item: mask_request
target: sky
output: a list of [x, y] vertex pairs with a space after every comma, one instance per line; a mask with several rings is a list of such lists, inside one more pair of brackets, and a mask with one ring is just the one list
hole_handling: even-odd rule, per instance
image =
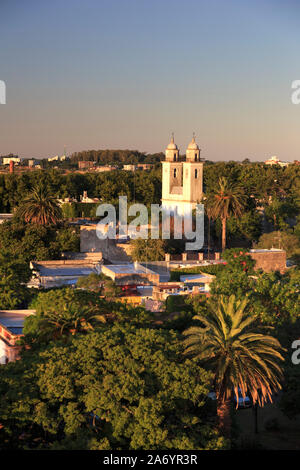
[[0, 104], [0, 155], [14, 153], [24, 157], [42, 158], [76, 151], [92, 149], [135, 149], [151, 153], [164, 151], [170, 139], [171, 132], [175, 132], [175, 140], [183, 154], [194, 132], [204, 158], [211, 160], [263, 160], [275, 154], [283, 161], [300, 160], [300, 105], [291, 104], [291, 83], [300, 78], [300, 0], [46, 0], [0, 0], [0, 79], [6, 82], [6, 104]]

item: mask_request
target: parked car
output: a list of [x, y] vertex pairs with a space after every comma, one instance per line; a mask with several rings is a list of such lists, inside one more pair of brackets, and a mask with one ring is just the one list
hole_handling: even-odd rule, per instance
[[[238, 392], [238, 409], [249, 408], [252, 406], [252, 402], [251, 398], [247, 396], [243, 397], [243, 396], [241, 391], [239, 387]], [[237, 404], [237, 399], [235, 394], [234, 393], [233, 400], [235, 407]]]
[[[238, 409], [241, 409], [248, 408], [252, 407], [252, 402], [251, 398], [247, 396], [243, 397], [242, 394], [240, 387], [238, 390], [239, 397], [238, 398]], [[215, 392], [210, 392], [208, 395], [209, 398], [213, 400], [216, 400], [216, 396]], [[234, 393], [233, 392], [233, 396], [232, 400], [234, 404], [235, 408], [237, 404], [237, 399]]]

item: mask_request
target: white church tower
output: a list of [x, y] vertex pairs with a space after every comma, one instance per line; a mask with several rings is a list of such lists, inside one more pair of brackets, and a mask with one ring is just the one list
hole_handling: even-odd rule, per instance
[[179, 151], [174, 141], [174, 136], [172, 135], [171, 141], [167, 147], [165, 152], [166, 158], [162, 163], [162, 209], [174, 215], [177, 214], [182, 215], [189, 212], [196, 207], [196, 204], [201, 202], [203, 191], [203, 163], [200, 158], [200, 150], [196, 142], [194, 135], [186, 151], [186, 159], [179, 158]]

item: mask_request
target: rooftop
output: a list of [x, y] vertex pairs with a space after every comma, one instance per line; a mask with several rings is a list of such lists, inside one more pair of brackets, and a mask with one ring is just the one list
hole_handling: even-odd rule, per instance
[[117, 274], [143, 274], [147, 271], [142, 266], [133, 264], [131, 263], [127, 263], [129, 264], [117, 265], [105, 265], [105, 268]]
[[32, 264], [33, 268], [38, 272], [40, 276], [44, 277], [63, 276], [72, 276], [76, 277], [82, 276], [86, 276], [92, 273], [98, 273], [96, 266], [97, 263], [89, 262], [86, 260], [63, 260], [59, 261], [33, 262]]
[[38, 265], [37, 268], [41, 276], [86, 276], [92, 273], [97, 273], [96, 269], [94, 267], [80, 266], [69, 266], [47, 267]]
[[191, 282], [196, 281], [205, 283], [210, 282], [214, 279], [215, 276], [212, 275], [199, 273], [199, 274], [180, 275], [180, 281], [183, 282]]
[[278, 252], [284, 252], [284, 250], [277, 248], [272, 248], [270, 249], [250, 249], [249, 252], [252, 253], [261, 253]]
[[4, 326], [7, 329], [12, 333], [17, 335], [22, 333], [25, 318], [35, 313], [35, 310], [3, 310], [1, 311], [0, 312], [0, 325]]

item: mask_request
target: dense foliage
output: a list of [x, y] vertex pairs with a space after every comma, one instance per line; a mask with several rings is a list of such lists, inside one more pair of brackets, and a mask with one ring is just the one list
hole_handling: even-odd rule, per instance
[[75, 335], [67, 345], [56, 343], [51, 344], [43, 351], [35, 355], [24, 353], [23, 359], [4, 368], [0, 376], [0, 391], [2, 399], [0, 404], [2, 448], [4, 440], [9, 443], [5, 447], [16, 448], [37, 447], [55, 449], [215, 449], [224, 447], [225, 441], [219, 437], [214, 425], [207, 421], [208, 406], [207, 399], [211, 375], [191, 361], [183, 358], [181, 341], [176, 333], [157, 330], [116, 325], [108, 329], [83, 335]]
[[17, 259], [20, 259], [27, 263], [33, 260], [44, 260], [59, 259], [62, 251], [79, 251], [79, 235], [77, 229], [63, 224], [59, 226], [44, 226], [33, 224], [27, 224], [17, 219], [13, 219], [0, 225], [0, 250], [6, 250]]
[[[172, 272], [172, 281], [184, 273], [201, 271], [215, 275], [208, 299], [205, 295], [168, 297], [165, 314], [153, 315], [142, 307], [133, 308], [118, 301], [119, 290], [111, 280], [95, 275], [78, 283], [77, 289], [64, 288], [32, 293], [25, 287], [30, 275], [29, 260], [59, 259], [63, 251], [79, 251], [78, 230], [64, 223], [39, 225], [30, 220], [26, 224], [17, 212], [13, 219], [0, 225], [0, 309], [32, 306], [38, 312], [26, 320], [20, 360], [0, 367], [0, 448], [83, 449], [215, 449], [227, 447], [228, 443], [220, 435], [216, 426], [216, 409], [206, 395], [216, 386], [216, 364], [208, 364], [202, 354], [188, 360], [184, 355], [182, 331], [194, 324], [193, 315], [199, 316], [195, 327], [215, 325], [216, 316], [223, 325], [231, 339], [235, 337], [233, 325], [243, 325], [243, 318], [256, 331], [268, 326], [266, 345], [273, 336], [285, 347], [284, 378], [280, 406], [289, 417], [299, 412], [299, 375], [290, 358], [292, 341], [300, 337], [299, 285], [300, 270], [295, 266], [283, 274], [278, 272], [264, 273], [256, 270], [246, 248], [230, 249], [223, 253], [226, 264]], [[243, 211], [240, 217], [226, 216], [226, 236], [228, 245], [249, 247], [254, 241], [261, 247], [281, 246], [297, 262], [300, 237], [300, 166], [293, 165], [283, 168], [255, 164], [230, 162], [204, 165], [204, 181], [206, 213], [206, 227], [210, 229], [212, 245], [219, 244], [221, 231], [220, 215], [211, 213], [207, 202], [215, 192], [220, 177], [225, 177], [231, 188], [243, 188]], [[0, 210], [5, 213], [22, 206], [23, 200], [38, 183], [44, 186], [51, 198], [80, 197], [85, 189], [89, 196], [117, 205], [119, 195], [127, 195], [129, 202], [159, 203], [161, 196], [161, 170], [158, 166], [149, 172], [63, 173], [62, 169], [0, 175]], [[137, 240], [134, 244], [134, 258], [143, 261], [163, 259], [166, 252], [176, 252], [180, 247], [156, 239], [150, 243]], [[93, 160], [99, 163], [121, 162], [120, 153], [91, 151], [73, 155], [73, 165], [79, 160]], [[93, 216], [95, 205], [76, 204], [63, 206], [64, 217]], [[125, 151], [124, 162], [146, 161], [147, 157], [131, 151], [132, 159]], [[212, 331], [201, 332], [201, 347], [213, 340]], [[254, 377], [256, 368], [246, 361], [247, 377]], [[235, 296], [235, 309], [227, 300]], [[261, 346], [256, 358], [267, 351]], [[240, 312], [240, 305], [245, 305], [246, 313]]]

